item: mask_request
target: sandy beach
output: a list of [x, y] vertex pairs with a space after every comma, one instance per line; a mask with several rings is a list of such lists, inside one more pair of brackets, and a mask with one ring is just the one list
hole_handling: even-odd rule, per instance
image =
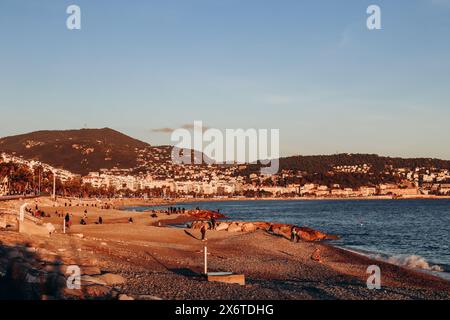
[[[294, 243], [283, 237], [262, 230], [235, 233], [216, 231], [207, 231], [208, 242], [201, 242], [199, 230], [171, 227], [170, 223], [184, 223], [191, 219], [184, 215], [158, 213], [158, 217], [151, 217], [151, 212], [135, 212], [119, 210], [122, 206], [163, 204], [163, 201], [116, 200], [111, 203], [115, 209], [104, 209], [92, 207], [93, 201], [72, 202], [72, 207], [66, 207], [67, 200], [59, 199], [56, 205], [48, 198], [41, 198], [27, 202], [52, 216], [43, 219], [55, 225], [56, 231], [51, 237], [30, 235], [7, 229], [0, 231], [0, 271], [4, 276], [12, 271], [22, 275], [15, 277], [21, 281], [22, 289], [17, 287], [17, 282], [12, 282], [3, 277], [0, 296], [5, 299], [5, 291], [35, 299], [70, 299], [91, 298], [114, 299], [277, 299], [450, 299], [450, 282], [428, 274], [379, 261], [329, 245], [325, 242], [306, 242]], [[206, 281], [203, 275], [203, 247], [208, 246], [208, 261], [209, 271], [227, 271], [245, 275], [246, 282], [244, 286]], [[81, 267], [83, 290], [71, 290], [64, 287], [65, 267], [75, 264]], [[44, 273], [56, 277], [52, 289], [36, 292], [32, 283], [26, 281], [33, 272], [37, 274]], [[369, 265], [378, 265], [381, 270], [382, 289], [370, 291], [365, 284], [368, 277], [366, 270]], [[23, 201], [13, 200], [0, 203], [0, 212], [17, 211]], [[62, 219], [60, 214], [67, 212], [72, 215], [73, 224], [66, 234], [62, 234]], [[312, 261], [311, 256], [316, 249], [320, 249], [322, 262]], [[87, 209], [88, 225], [80, 225], [79, 221], [84, 213]], [[94, 224], [101, 215], [104, 224]], [[131, 216], [133, 223], [127, 222]]]

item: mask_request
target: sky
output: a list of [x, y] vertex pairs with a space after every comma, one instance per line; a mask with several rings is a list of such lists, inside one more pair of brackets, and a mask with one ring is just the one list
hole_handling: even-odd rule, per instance
[[[0, 0], [0, 137], [47, 129], [112, 128], [154, 145], [171, 144], [169, 129], [191, 126], [195, 120], [203, 121], [205, 126], [219, 129], [232, 128], [280, 129], [281, 155], [351, 153], [375, 153], [389, 156], [450, 158], [450, 0], [344, 0], [132, 0], [70, 0]], [[381, 8], [382, 30], [368, 30], [366, 8], [374, 3]], [[81, 9], [81, 30], [68, 30], [66, 7], [76, 3]]]

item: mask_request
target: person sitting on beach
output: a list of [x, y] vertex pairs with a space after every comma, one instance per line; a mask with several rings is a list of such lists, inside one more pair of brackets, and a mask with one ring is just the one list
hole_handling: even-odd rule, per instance
[[319, 253], [321, 253], [319, 248], [315, 248], [317, 249], [312, 253], [311, 258], [312, 260], [317, 262], [322, 263], [321, 254]]
[[128, 221], [129, 223], [133, 223], [133, 220], [131, 216]]
[[103, 220], [101, 216], [98, 218], [98, 224], [102, 224], [103, 222]]
[[83, 218], [80, 220], [80, 224], [82, 225], [86, 225], [87, 224], [85, 220]]

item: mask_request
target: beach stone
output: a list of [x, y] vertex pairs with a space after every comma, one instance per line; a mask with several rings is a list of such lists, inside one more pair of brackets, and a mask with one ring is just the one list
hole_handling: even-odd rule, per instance
[[52, 293], [56, 293], [60, 291], [60, 289], [67, 287], [67, 279], [62, 275], [58, 273], [52, 273], [47, 275], [46, 284], [48, 288]]
[[82, 266], [94, 266], [99, 264], [97, 263], [99, 263], [97, 258], [91, 258], [85, 257], [87, 258], [83, 258], [78, 264]]
[[80, 233], [76, 234], [74, 234], [74, 236], [80, 238], [84, 238], [84, 234]]
[[253, 223], [256, 227], [257, 229], [268, 230], [270, 227], [270, 223], [264, 222], [253, 222]]
[[37, 248], [33, 247], [27, 247], [25, 250], [26, 252], [31, 253], [35, 253], [37, 252]]
[[41, 248], [38, 250], [41, 255], [53, 255], [53, 256], [57, 255], [57, 253], [50, 251], [44, 248]]
[[44, 225], [49, 233], [50, 234], [54, 233], [56, 229], [52, 223], [48, 223], [44, 224]]
[[121, 294], [118, 296], [118, 300], [134, 300], [134, 298], [129, 296], [125, 294]]
[[81, 273], [84, 275], [99, 275], [101, 274], [101, 270], [97, 267], [91, 266], [82, 266], [81, 269]]
[[106, 286], [107, 284], [106, 282], [97, 276], [82, 275], [81, 278], [82, 284], [94, 284]]
[[84, 296], [83, 291], [80, 289], [70, 289], [66, 287], [62, 290], [62, 297], [66, 299], [82, 299]]
[[270, 227], [271, 231], [275, 234], [283, 235], [290, 238], [291, 231], [291, 227], [290, 225], [282, 224], [272, 224]]
[[126, 281], [126, 279], [119, 275], [110, 273], [109, 273], [94, 277], [98, 279], [99, 279], [108, 285], [117, 285], [124, 284]]
[[111, 297], [111, 291], [112, 289], [106, 286], [102, 285], [90, 285], [85, 287], [84, 286], [83, 292], [84, 290], [85, 295], [91, 298], [103, 298], [105, 299]]
[[242, 227], [242, 231], [245, 232], [252, 232], [256, 231], [257, 228], [256, 227], [253, 223], [245, 223]]
[[231, 223], [233, 224], [230, 224], [228, 228], [228, 232], [240, 232], [242, 231], [242, 227], [235, 223]]
[[156, 296], [150, 295], [139, 295], [138, 298], [138, 300], [162, 300], [162, 298]]
[[15, 250], [11, 250], [8, 254], [8, 257], [9, 259], [24, 258], [22, 253], [20, 252], [16, 249], [13, 249]]
[[229, 225], [230, 224], [226, 223], [222, 222], [223, 223], [220, 223], [217, 225], [215, 230], [218, 231], [226, 231], [228, 229]]
[[297, 229], [299, 230], [298, 232], [302, 240], [309, 241], [314, 241], [326, 239], [326, 237], [327, 235], [321, 232], [310, 228], [302, 227]]

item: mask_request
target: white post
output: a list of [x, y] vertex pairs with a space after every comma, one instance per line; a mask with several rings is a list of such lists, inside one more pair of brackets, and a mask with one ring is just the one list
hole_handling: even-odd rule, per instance
[[24, 203], [20, 208], [19, 215], [19, 221], [22, 222], [24, 221], [25, 211], [25, 210], [28, 205], [28, 203]]
[[57, 173], [53, 172], [53, 200], [56, 201], [56, 174]]
[[65, 235], [66, 231], [66, 222], [64, 217], [63, 222], [63, 232]]
[[207, 269], [208, 271], [207, 260], [207, 246], [205, 246], [204, 249], [204, 272], [206, 276], [208, 272]]

